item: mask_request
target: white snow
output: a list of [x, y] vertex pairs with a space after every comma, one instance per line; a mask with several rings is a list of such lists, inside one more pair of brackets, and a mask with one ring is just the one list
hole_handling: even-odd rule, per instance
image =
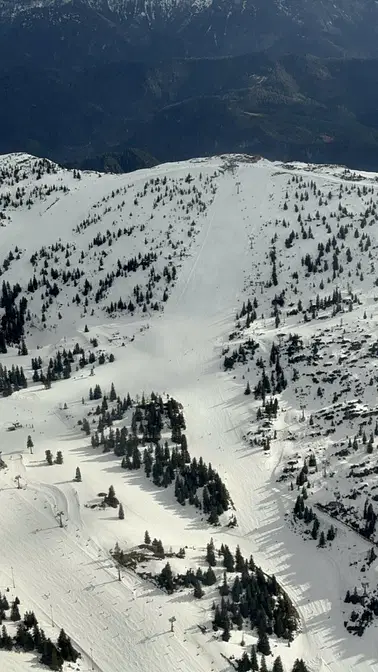
[[[78, 289], [67, 286], [48, 309], [47, 329], [41, 325], [41, 289], [29, 297], [34, 327], [28, 326], [28, 355], [20, 358], [13, 347], [0, 360], [4, 366], [22, 365], [30, 376], [30, 358], [41, 355], [45, 363], [58, 347], [69, 347], [77, 341], [89, 348], [89, 338], [98, 338], [99, 346], [116, 357], [114, 363], [96, 367], [93, 379], [87, 367], [46, 390], [38, 383], [0, 400], [0, 445], [7, 468], [0, 472], [0, 588], [20, 597], [22, 610], [33, 609], [49, 636], [63, 627], [83, 656], [79, 669], [100, 672], [213, 672], [231, 669], [221, 654], [241, 656], [240, 632], [227, 644], [199, 631], [198, 624], [209, 623], [211, 599], [196, 601], [188, 592], [167, 595], [126, 569], [121, 582], [109, 553], [117, 541], [125, 549], [142, 543], [145, 530], [162, 540], [165, 548], [187, 546], [194, 559], [202, 559], [210, 536], [234, 550], [237, 544], [269, 573], [274, 573], [299, 610], [302, 630], [291, 645], [276, 643], [272, 653], [281, 655], [287, 671], [297, 657], [303, 658], [312, 672], [378, 672], [377, 623], [373, 623], [361, 638], [348, 634], [343, 625], [345, 590], [360, 586], [360, 571], [348, 565], [372, 545], [341, 525], [332, 548], [318, 549], [287, 522], [298, 492], [289, 492], [288, 481], [276, 482], [294, 452], [327, 451], [326, 438], [311, 444], [298, 419], [302, 411], [293, 392], [283, 393], [276, 427], [278, 436], [268, 453], [247, 443], [256, 417], [256, 401], [243, 395], [247, 378], [255, 386], [254, 369], [237, 365], [231, 373], [223, 370], [222, 348], [239, 344], [248, 333], [261, 344], [257, 356], [269, 350], [278, 333], [300, 333], [305, 341], [327, 326], [331, 331], [329, 351], [337, 353], [333, 340], [340, 326], [340, 315], [303, 324], [303, 316], [287, 317], [277, 329], [270, 314], [272, 296], [287, 287], [287, 303], [328, 294], [337, 286], [345, 292], [349, 281], [364, 304], [342, 317], [350, 338], [355, 338], [358, 323], [374, 337], [377, 325], [375, 275], [369, 272], [370, 262], [350, 233], [345, 243], [353, 253], [353, 279], [345, 275], [319, 290], [320, 275], [304, 276], [300, 258], [333, 235], [311, 221], [314, 239], [299, 240], [291, 250], [281, 244], [298, 225], [292, 201], [287, 212], [282, 209], [288, 182], [295, 175], [314, 181], [323, 192], [333, 191], [332, 201], [320, 207], [312, 196], [306, 207], [322, 215], [338, 209], [337, 191], [341, 183], [349, 185], [341, 168], [293, 166], [226, 157], [164, 165], [154, 169], [120, 176], [83, 173], [80, 181], [64, 170], [36, 179], [31, 156], [9, 155], [0, 159], [0, 169], [20, 163], [27, 172], [24, 182], [0, 185], [0, 193], [13, 193], [24, 183], [27, 195], [34, 186], [65, 184], [70, 191], [44, 195], [30, 206], [8, 207], [0, 236], [2, 259], [18, 244], [22, 257], [12, 262], [2, 279], [26, 287], [34, 272], [29, 259], [36, 250], [60, 241], [76, 245], [70, 268], [79, 266], [81, 250], [86, 254], [81, 266], [96, 290], [100, 271], [90, 244], [96, 234], [136, 224], [134, 234], [105, 247], [104, 273], [116, 268], [116, 260], [158, 249], [157, 269], [173, 260], [178, 270], [164, 310], [108, 315], [103, 308], [112, 300], [132, 297], [133, 285], [146, 283], [148, 271], [117, 279], [108, 296], [97, 305], [91, 297], [87, 314], [71, 302]], [[89, 407], [88, 388], [98, 383], [108, 392], [113, 381], [118, 394], [167, 393], [183, 403], [190, 454], [211, 462], [227, 485], [236, 509], [237, 528], [211, 528], [191, 506], [179, 507], [171, 489], [158, 489], [140, 472], [125, 472], [113, 455], [94, 450], [76, 423]], [[200, 190], [207, 209], [180, 210], [180, 195], [153, 208], [155, 193], [133, 201], [151, 178], [167, 178], [182, 188], [189, 172]], [[259, 299], [258, 320], [233, 343], [227, 339], [235, 327], [235, 314], [251, 291]], [[112, 484], [125, 509], [125, 521], [119, 521], [116, 510], [97, 511], [84, 506]], [[26, 672], [36, 665], [35, 655], [0, 651], [0, 669], [5, 672]], [[100, 199], [125, 186], [127, 191], [111, 200], [113, 210], [79, 234], [74, 231], [80, 222], [105, 208]], [[272, 272], [267, 256], [277, 232], [279, 286], [263, 289]], [[357, 222], [362, 202], [354, 192], [342, 199], [354, 217]], [[46, 466], [44, 450], [63, 451], [64, 465]], [[332, 402], [307, 399], [306, 416]], [[363, 174], [359, 186], [373, 187], [377, 196], [376, 175]], [[290, 292], [291, 275], [296, 269], [302, 275], [297, 294]], [[318, 502], [325, 486], [319, 476], [310, 495]], [[358, 258], [363, 259], [364, 280], [356, 279], [354, 268]], [[376, 224], [363, 229], [377, 246]], [[288, 439], [289, 430], [302, 437], [305, 447]], [[285, 229], [275, 226], [275, 219], [285, 217], [291, 224]], [[73, 482], [76, 466], [81, 466], [82, 483]], [[368, 580], [376, 583], [377, 563], [373, 563]], [[25, 449], [29, 433], [34, 441], [33, 455]], [[58, 527], [56, 514], [64, 511], [65, 528]], [[56, 268], [65, 269], [65, 255], [59, 253]], [[195, 234], [189, 239], [186, 228], [193, 218]], [[6, 432], [13, 422], [23, 423], [19, 430]], [[175, 633], [169, 632], [171, 615], [176, 616]], [[372, 386], [370, 404], [376, 403], [376, 385]], [[21, 475], [21, 489], [16, 489], [15, 477]], [[348, 482], [343, 471], [339, 487]]]

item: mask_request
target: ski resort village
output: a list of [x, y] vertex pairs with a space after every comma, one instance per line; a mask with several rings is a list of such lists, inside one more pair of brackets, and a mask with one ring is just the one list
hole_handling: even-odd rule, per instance
[[273, 163], [259, 157], [232, 155], [174, 163], [120, 175], [64, 169], [49, 161], [19, 153], [0, 158], [0, 672], [30, 672], [47, 670], [117, 672], [378, 672], [378, 195], [378, 176], [337, 166]]

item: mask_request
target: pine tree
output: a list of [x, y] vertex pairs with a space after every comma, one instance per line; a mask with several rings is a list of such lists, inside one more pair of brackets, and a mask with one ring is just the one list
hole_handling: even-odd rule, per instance
[[60, 653], [50, 639], [47, 639], [44, 645], [44, 649], [41, 658], [41, 663], [47, 666], [52, 670], [61, 670], [63, 663], [63, 659]]
[[52, 465], [53, 463], [53, 459], [52, 455], [51, 450], [46, 450], [45, 452], [46, 460], [48, 465]]
[[204, 580], [206, 584], [206, 585], [210, 586], [215, 584], [217, 579], [214, 571], [210, 565], [207, 570], [204, 574]]
[[250, 384], [251, 383], [247, 382], [246, 388], [244, 392], [245, 395], [250, 395], [251, 393]]
[[317, 539], [319, 527], [319, 522], [317, 518], [315, 517], [313, 524], [313, 527], [311, 533], [312, 538], [315, 540]]
[[263, 655], [261, 656], [260, 667], [260, 672], [268, 672], [265, 656]]
[[203, 596], [205, 594], [203, 589], [202, 588], [200, 581], [198, 579], [195, 581], [193, 595], [196, 599], [201, 599]]
[[63, 456], [61, 451], [58, 451], [57, 453], [55, 462], [60, 465], [63, 464]]
[[206, 560], [208, 564], [212, 567], [216, 566], [216, 560], [214, 544], [213, 539], [211, 539], [207, 546]]
[[15, 600], [12, 604], [10, 618], [10, 620], [14, 621], [14, 622], [22, 620], [21, 619], [17, 601]]
[[324, 548], [326, 544], [326, 541], [324, 531], [321, 531], [319, 539], [319, 544], [317, 545], [321, 548]]
[[230, 638], [230, 625], [229, 620], [227, 620], [222, 635], [222, 640], [226, 642], [228, 642]]
[[58, 639], [57, 643], [60, 655], [66, 661], [71, 662], [75, 662], [79, 656], [78, 652], [74, 648], [69, 637], [68, 637], [63, 629], [61, 629]]
[[7, 650], [11, 650], [13, 647], [13, 642], [12, 638], [8, 633], [6, 628], [3, 624], [2, 628], [1, 639], [2, 648], [6, 649]]
[[226, 571], [231, 572], [235, 571], [234, 570], [234, 559], [232, 554], [228, 546], [226, 544], [224, 547], [223, 560], [223, 564], [226, 569]]
[[254, 645], [252, 645], [251, 650], [251, 668], [252, 672], [258, 672], [259, 670], [259, 666], [257, 657], [256, 646]]
[[266, 655], [270, 655], [271, 652], [270, 647], [268, 636], [265, 630], [261, 628], [260, 627], [257, 647], [257, 651], [266, 656]]
[[149, 534], [148, 531], [146, 531], [144, 537], [144, 542], [146, 545], [150, 545], [151, 543], [151, 539]]
[[90, 426], [87, 418], [84, 418], [82, 422], [82, 429], [88, 437], [90, 434]]
[[161, 540], [159, 539], [156, 544], [155, 552], [158, 557], [162, 557], [163, 558], [165, 557], [165, 553], [163, 545]]
[[336, 535], [335, 529], [333, 525], [331, 525], [327, 532], [327, 540], [329, 541], [333, 541]]
[[79, 467], [76, 468], [75, 480], [76, 482], [80, 482], [82, 481], [81, 472]]
[[239, 544], [237, 545], [235, 553], [235, 568], [237, 572], [242, 572], [244, 568], [244, 559], [241, 553]]
[[167, 563], [160, 573], [157, 578], [159, 585], [163, 588], [170, 594], [174, 592], [174, 588], [173, 575], [171, 568], [170, 563]]
[[248, 672], [251, 668], [251, 662], [247, 652], [245, 651], [244, 650], [242, 657], [238, 662], [238, 671], [241, 672]]
[[281, 658], [278, 656], [275, 660], [273, 664], [272, 672], [284, 672], [284, 670]]
[[109, 488], [108, 494], [105, 498], [105, 503], [114, 508], [118, 507], [119, 502], [115, 494], [115, 490], [113, 485], [112, 484]]
[[33, 611], [29, 612], [26, 612], [24, 616], [24, 623], [27, 628], [29, 628], [33, 627], [37, 624], [37, 620], [35, 615]]
[[124, 520], [125, 515], [124, 513], [124, 509], [122, 503], [119, 504], [118, 516], [120, 520]]
[[307, 667], [302, 659], [296, 659], [292, 669], [292, 672], [309, 672], [308, 668]]

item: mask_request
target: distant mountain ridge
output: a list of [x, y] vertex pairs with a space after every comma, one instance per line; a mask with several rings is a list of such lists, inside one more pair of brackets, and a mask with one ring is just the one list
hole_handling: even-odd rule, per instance
[[[29, 37], [27, 56], [32, 56], [33, 36], [40, 31], [45, 32], [46, 21], [57, 39], [60, 32], [63, 42], [66, 30], [71, 38], [84, 39], [89, 28], [93, 29], [98, 40], [98, 56], [113, 58], [129, 56], [130, 45], [138, 51], [144, 50], [147, 56], [221, 56], [264, 51], [276, 56], [286, 53], [311, 53], [320, 56], [347, 56], [370, 57], [378, 55], [378, 7], [375, 0], [319, 0], [315, 3], [309, 0], [260, 0], [235, 2], [230, 0], [135, 0], [28, 0], [24, 2], [0, 0], [0, 18], [2, 25], [2, 38], [11, 47], [10, 37], [18, 30], [19, 36], [18, 45], [13, 45], [13, 50]], [[89, 49], [88, 55], [96, 59], [95, 51]], [[58, 53], [62, 46], [57, 41], [55, 48]], [[37, 51], [37, 41], [34, 46]]]
[[372, 170], [377, 167], [378, 127], [377, 105], [378, 5], [374, 0], [318, 0], [260, 0], [235, 2], [230, 0], [30, 0], [0, 0], [0, 83], [4, 102], [0, 112], [0, 152], [25, 151], [72, 164], [105, 154], [122, 153], [132, 147], [155, 157], [157, 161], [169, 161], [222, 152], [256, 152], [273, 159], [345, 163]]

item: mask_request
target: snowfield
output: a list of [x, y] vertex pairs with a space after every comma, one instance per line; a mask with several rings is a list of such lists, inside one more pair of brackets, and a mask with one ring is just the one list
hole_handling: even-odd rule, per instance
[[[63, 668], [101, 672], [227, 672], [243, 653], [242, 634], [247, 649], [258, 640], [255, 632], [233, 630], [229, 643], [215, 637], [211, 628], [213, 588], [199, 601], [187, 590], [167, 594], [125, 567], [120, 576], [110, 552], [117, 543], [127, 551], [142, 544], [146, 529], [169, 549], [187, 548], [184, 567], [205, 568], [206, 546], [212, 536], [217, 549], [224, 543], [234, 552], [237, 545], [269, 574], [274, 574], [300, 613], [300, 630], [291, 644], [271, 637], [272, 656], [280, 655], [287, 671], [302, 657], [311, 672], [378, 672], [377, 617], [360, 637], [346, 630], [352, 608], [344, 602], [346, 590], [373, 593], [377, 586], [377, 559], [367, 566], [366, 557], [378, 536], [364, 537], [348, 525], [354, 520], [361, 528], [366, 498], [375, 506], [377, 436], [374, 432], [378, 376], [375, 348], [378, 323], [376, 269], [378, 176], [368, 173], [356, 174], [339, 167], [284, 165], [250, 157], [218, 157], [165, 165], [127, 175], [75, 174], [23, 154], [0, 157], [0, 233], [2, 281], [19, 284], [31, 315], [25, 321], [26, 356], [11, 344], [0, 358], [2, 367], [23, 366], [28, 385], [0, 399], [0, 447], [6, 467], [0, 470], [0, 592], [19, 597], [21, 612], [33, 610], [47, 635], [56, 638], [63, 627], [82, 657]], [[170, 396], [182, 403], [190, 454], [211, 463], [227, 486], [235, 510], [223, 514], [220, 526], [211, 526], [196, 508], [176, 502], [173, 486], [159, 488], [139, 470], [124, 470], [115, 455], [93, 447], [78, 423], [100, 403], [89, 400], [89, 388], [98, 385], [108, 396], [112, 382], [120, 398], [154, 393]], [[306, 525], [292, 515], [295, 503], [302, 490], [295, 481], [310, 453], [316, 456], [317, 470], [310, 468], [307, 506], [328, 505], [332, 500], [354, 509], [348, 513], [317, 510], [321, 531], [335, 525], [337, 537], [323, 548], [306, 532]], [[32, 380], [31, 358], [41, 357], [44, 371], [59, 349], [73, 349], [76, 343], [86, 351], [106, 352], [106, 363], [72, 367], [71, 377], [46, 385]], [[0, 651], [0, 670], [7, 672], [41, 669], [36, 654]], [[257, 417], [263, 400], [253, 393], [264, 368], [273, 387], [265, 399], [278, 398], [276, 418]], [[124, 521], [113, 508], [89, 508], [112, 485], [125, 510]], [[225, 370], [224, 359], [250, 339], [258, 345], [255, 353]], [[275, 392], [272, 381], [279, 377], [269, 359], [273, 342], [280, 345], [280, 360], [287, 385]], [[255, 315], [247, 325], [242, 303], [256, 298]], [[63, 452], [63, 464], [47, 465], [44, 451]], [[325, 306], [309, 306], [337, 290], [342, 294]], [[340, 457], [335, 454], [357, 436], [356, 446]], [[300, 339], [294, 352], [288, 351], [293, 333]], [[237, 516], [237, 527], [226, 527], [232, 512]], [[74, 482], [76, 467], [80, 468], [83, 482]], [[29, 434], [34, 444], [32, 454], [26, 447]], [[373, 452], [365, 450], [372, 432]], [[39, 287], [27, 290], [34, 276]], [[355, 413], [342, 411], [349, 401]], [[349, 473], [366, 471], [358, 480]], [[173, 633], [168, 619], [176, 617]], [[243, 394], [249, 381], [252, 394]]]

